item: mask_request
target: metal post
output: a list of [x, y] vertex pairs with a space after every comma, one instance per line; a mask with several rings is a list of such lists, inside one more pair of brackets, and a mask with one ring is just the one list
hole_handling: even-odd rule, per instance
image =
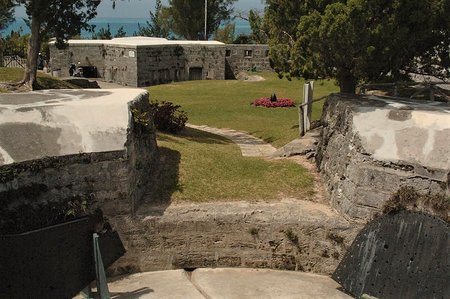
[[204, 38], [205, 40], [209, 39], [207, 37], [207, 0], [205, 0], [205, 12], [204, 27]]
[[310, 130], [311, 123], [312, 105], [312, 97], [313, 99], [312, 92], [312, 87], [310, 83], [306, 83], [308, 84], [304, 84], [304, 104], [303, 111], [304, 133], [305, 133]]
[[100, 299], [110, 299], [110, 296], [106, 279], [106, 276], [104, 266], [102, 261], [100, 249], [99, 245], [98, 240], [99, 237], [97, 233], [94, 233], [93, 236], [94, 250], [95, 264], [97, 288], [97, 292], [99, 293], [100, 297]]

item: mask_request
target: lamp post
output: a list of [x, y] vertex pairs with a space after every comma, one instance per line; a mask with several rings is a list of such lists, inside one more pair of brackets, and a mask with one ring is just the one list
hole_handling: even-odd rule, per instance
[[204, 27], [204, 38], [205, 40], [209, 39], [207, 37], [207, 0], [205, 0], [205, 12]]

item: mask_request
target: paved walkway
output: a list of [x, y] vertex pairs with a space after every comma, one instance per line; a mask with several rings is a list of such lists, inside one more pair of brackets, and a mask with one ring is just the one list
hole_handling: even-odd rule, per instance
[[206, 299], [273, 299], [277, 298], [288, 299], [342, 299], [353, 298], [338, 290], [339, 284], [335, 282], [329, 277], [307, 273], [288, 271], [280, 271], [261, 269], [197, 269], [191, 273], [180, 270], [141, 273], [130, 275], [109, 283], [110, 294], [112, 299], [132, 299], [136, 298], [145, 299], [156, 298], [165, 299]]
[[262, 140], [248, 134], [230, 129], [223, 129], [215, 128], [204, 125], [199, 126], [191, 124], [187, 124], [188, 127], [208, 132], [214, 134], [222, 136], [231, 140], [239, 146], [244, 157], [265, 157], [273, 155], [276, 151], [276, 148]]

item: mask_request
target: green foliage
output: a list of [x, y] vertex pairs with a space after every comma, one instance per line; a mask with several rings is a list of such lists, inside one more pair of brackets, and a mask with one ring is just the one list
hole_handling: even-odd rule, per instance
[[8, 24], [14, 20], [14, 1], [10, 0], [0, 0], [0, 31], [4, 29], [8, 26]]
[[143, 36], [166, 38], [170, 37], [170, 29], [172, 24], [172, 20], [169, 15], [169, 11], [167, 7], [162, 6], [161, 0], [157, 0], [155, 7], [155, 12], [150, 11], [150, 21], [146, 21], [146, 25], [142, 26], [138, 23], [138, 30], [134, 35]]
[[449, 56], [450, 32], [450, 1], [432, 0], [398, 0], [390, 1], [374, 0], [324, 1], [320, 0], [304, 1], [282, 1], [268, 0], [265, 19], [268, 30], [271, 49], [270, 55], [276, 71], [282, 75], [310, 78], [333, 77], [337, 79], [343, 92], [355, 92], [356, 84], [362, 82], [373, 82], [396, 81], [404, 78], [406, 73], [432, 71], [433, 75], [449, 76], [450, 60]]
[[156, 101], [151, 103], [152, 111], [153, 109], [154, 121], [155, 125], [158, 130], [175, 134], [183, 130], [188, 119], [186, 112], [178, 109], [182, 107], [169, 102], [162, 101], [161, 103]]
[[97, 32], [93, 32], [92, 35], [92, 39], [109, 40], [113, 39], [112, 38], [112, 34], [111, 32], [109, 23], [108, 23], [106, 28], [102, 28]]
[[408, 186], [402, 186], [398, 191], [394, 193], [384, 205], [382, 209], [383, 213], [396, 213], [403, 210], [415, 210], [422, 211], [434, 214], [441, 218], [445, 221], [450, 222], [449, 211], [450, 213], [450, 197], [446, 196], [444, 193], [426, 194], [419, 193], [414, 187]]
[[[172, 31], [177, 35], [183, 38], [190, 40], [205, 39], [204, 34], [204, 26], [205, 0], [169, 0], [169, 14], [173, 21]], [[209, 38], [219, 27], [221, 23], [230, 20], [233, 9], [233, 3], [237, 0], [209, 0], [207, 8], [207, 37]]]
[[235, 23], [228, 23], [222, 28], [218, 28], [214, 34], [214, 40], [222, 42], [227, 44], [231, 44], [234, 42], [235, 28]]
[[250, 10], [249, 13], [248, 17], [248, 21], [250, 25], [252, 31], [251, 36], [253, 43], [260, 44], [266, 44], [268, 41], [268, 39], [265, 26], [263, 17], [256, 11], [254, 10]]
[[119, 27], [115, 35], [114, 36], [115, 38], [126, 37], [126, 32], [124, 31], [124, 27], [122, 26], [120, 27]]

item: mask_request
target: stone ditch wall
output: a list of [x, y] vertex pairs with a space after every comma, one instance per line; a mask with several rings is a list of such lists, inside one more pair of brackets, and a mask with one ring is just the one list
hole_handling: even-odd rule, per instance
[[365, 97], [332, 95], [327, 99], [322, 117], [323, 131], [318, 147], [316, 159], [331, 197], [332, 206], [350, 219], [366, 221], [379, 212], [389, 197], [402, 186], [412, 186], [422, 193], [445, 193], [450, 196], [450, 129], [449, 104], [435, 102], [431, 103], [410, 101], [393, 101]]
[[226, 79], [234, 79], [237, 74], [242, 71], [271, 71], [273, 70], [270, 65], [269, 54], [269, 46], [260, 44], [238, 44], [234, 45], [226, 45]]
[[240, 202], [220, 203], [208, 203], [150, 206], [144, 204], [138, 212], [136, 218], [117, 214], [109, 219], [113, 226], [118, 229], [122, 240], [127, 250], [126, 254], [108, 270], [111, 275], [117, 275], [128, 273], [186, 268], [215, 267], [247, 267], [305, 271], [318, 273], [329, 274], [333, 272], [360, 227], [349, 222], [326, 206], [305, 201], [275, 203], [246, 203]]

